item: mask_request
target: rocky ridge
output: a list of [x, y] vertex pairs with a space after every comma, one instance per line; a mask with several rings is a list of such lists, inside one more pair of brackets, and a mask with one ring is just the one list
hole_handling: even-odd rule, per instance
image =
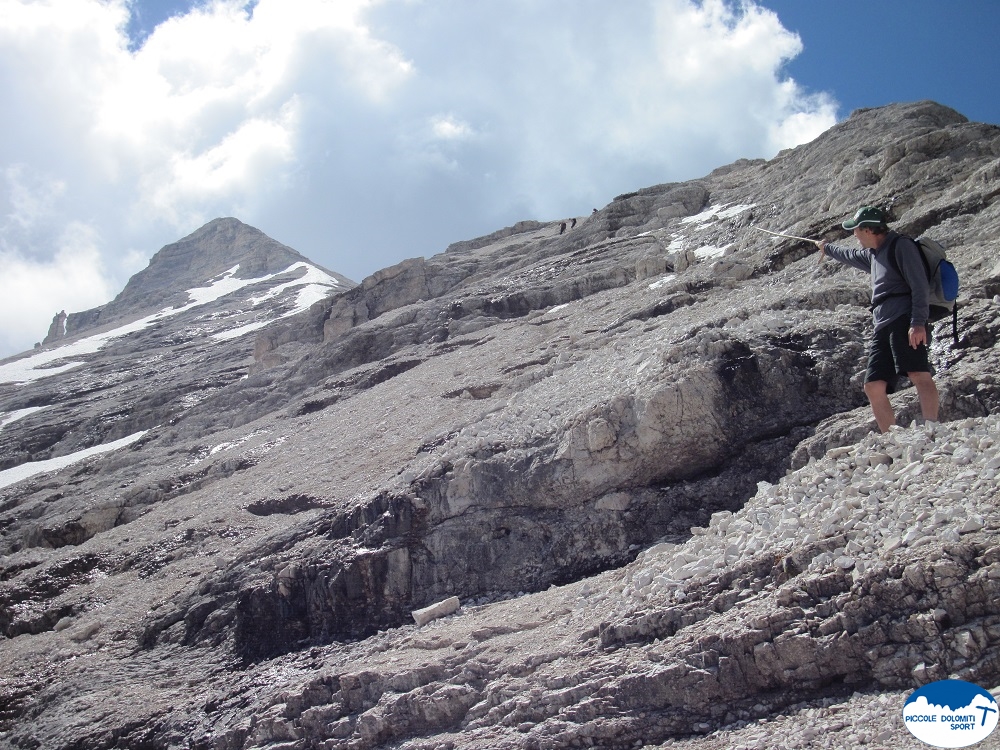
[[[19, 747], [678, 747], [917, 747], [898, 719], [902, 700], [918, 684], [954, 673], [989, 687], [996, 684], [995, 490], [999, 266], [995, 263], [1000, 130], [927, 102], [859, 112], [815, 141], [766, 161], [740, 161], [689, 183], [654, 186], [619, 198], [563, 235], [557, 223], [527, 222], [385, 270], [288, 318], [297, 306], [235, 282], [230, 257], [168, 293], [179, 310], [191, 302], [179, 293], [232, 280], [234, 289], [198, 311], [129, 308], [97, 350], [68, 349], [101, 333], [99, 327], [29, 358], [0, 364], [23, 380], [0, 388], [0, 521], [0, 650], [10, 669], [0, 680], [0, 744]], [[953, 347], [941, 329], [934, 350], [946, 424], [874, 436], [858, 381], [866, 314], [864, 278], [832, 263], [818, 267], [811, 246], [755, 233], [753, 225], [809, 236], [840, 237], [841, 218], [868, 202], [891, 204], [900, 229], [943, 239], [964, 278], [961, 341]], [[459, 611], [418, 627], [409, 612], [456, 596]], [[904, 425], [915, 417], [914, 394], [907, 388], [894, 397]]]

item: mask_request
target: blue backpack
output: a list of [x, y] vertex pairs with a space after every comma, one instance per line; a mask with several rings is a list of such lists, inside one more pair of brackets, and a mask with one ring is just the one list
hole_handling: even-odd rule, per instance
[[[958, 345], [957, 324], [957, 299], [959, 288], [959, 278], [956, 267], [947, 259], [946, 249], [938, 242], [927, 237], [919, 237], [912, 240], [921, 252], [921, 257], [929, 283], [929, 311], [930, 321], [935, 321], [952, 316], [953, 342]], [[894, 269], [902, 276], [896, 254], [896, 236], [890, 245], [888, 258]]]

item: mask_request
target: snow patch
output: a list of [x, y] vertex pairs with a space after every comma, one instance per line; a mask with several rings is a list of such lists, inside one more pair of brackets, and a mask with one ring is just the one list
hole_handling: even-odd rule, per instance
[[256, 279], [237, 279], [233, 277], [239, 269], [239, 263], [237, 265], [210, 281], [209, 286], [187, 290], [190, 300], [189, 304], [180, 308], [167, 308], [174, 311], [172, 314], [214, 301], [222, 297], [235, 292], [250, 284], [263, 282], [274, 278], [274, 274]]
[[47, 408], [49, 407], [30, 407], [24, 409], [16, 410], [0, 416], [0, 431], [7, 425], [32, 414]]
[[670, 282], [676, 279], [676, 274], [671, 274], [665, 276], [650, 284], [648, 288], [654, 290], [662, 287], [666, 285]]
[[336, 279], [316, 268], [305, 263], [298, 263], [287, 269], [284, 273], [302, 268], [306, 269], [306, 274], [300, 278], [278, 285], [261, 296], [252, 298], [250, 302], [254, 307], [276, 297], [288, 289], [298, 286], [304, 287], [299, 292], [294, 306], [291, 310], [278, 317], [261, 320], [214, 334], [213, 338], [217, 340], [230, 340], [265, 327], [278, 320], [298, 314], [307, 310], [314, 304], [326, 298], [332, 291], [342, 286]]
[[263, 302], [275, 298], [289, 288], [298, 286], [317, 285], [328, 287], [339, 287], [340, 283], [335, 279], [317, 268], [306, 263], [301, 262], [295, 264], [281, 273], [289, 273], [301, 269], [306, 271], [305, 275], [296, 279], [277, 285], [261, 296], [251, 298], [250, 302], [252, 306], [257, 306]]
[[53, 472], [82, 461], [88, 458], [110, 452], [134, 443], [143, 437], [149, 430], [133, 434], [113, 442], [89, 448], [67, 455], [41, 461], [25, 463], [7, 470], [0, 471], [0, 488], [4, 488], [22, 480], [42, 473]]
[[[260, 436], [268, 434], [270, 431], [265, 429], [261, 429], [244, 436], [237, 440], [232, 442], [227, 441], [211, 447], [202, 448], [194, 458], [187, 466], [193, 466], [216, 454], [238, 448], [250, 441]], [[264, 454], [273, 447], [282, 443], [287, 440], [288, 436], [281, 436], [278, 439], [262, 444], [255, 449], [251, 449], [251, 452], [255, 450], [259, 452], [263, 449]]]
[[712, 206], [698, 214], [681, 219], [681, 223], [687, 224], [694, 223], [703, 225], [711, 222], [725, 220], [738, 215], [754, 207], [755, 204], [737, 204], [733, 205], [725, 204], [718, 204]]
[[703, 260], [708, 259], [716, 259], [724, 257], [729, 246], [721, 248], [713, 246], [705, 246], [695, 250], [694, 255], [698, 258]]

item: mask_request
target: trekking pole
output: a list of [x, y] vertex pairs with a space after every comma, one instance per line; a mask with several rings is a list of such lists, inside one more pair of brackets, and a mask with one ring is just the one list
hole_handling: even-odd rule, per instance
[[799, 236], [780, 233], [765, 229], [757, 226], [750, 227], [752, 228], [779, 237], [799, 240], [815, 244], [815, 240]]

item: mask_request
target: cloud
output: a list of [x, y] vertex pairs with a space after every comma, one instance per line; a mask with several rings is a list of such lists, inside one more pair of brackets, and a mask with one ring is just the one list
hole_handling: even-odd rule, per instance
[[[0, 246], [0, 265], [3, 269], [3, 293], [0, 297], [0, 351], [13, 352], [29, 349], [44, 337], [52, 317], [61, 310], [69, 312], [86, 310], [108, 301], [116, 292], [105, 273], [95, 229], [82, 224], [70, 223], [57, 240], [55, 253], [49, 260], [26, 257], [17, 251]], [[34, 327], [26, 330], [24, 321], [33, 321]]]
[[[835, 122], [836, 103], [824, 94], [807, 94], [781, 70], [803, 47], [774, 14], [751, 3], [716, 0], [573, 0], [470, 2], [466, 0], [258, 0], [211, 0], [165, 20], [140, 41], [127, 37], [144, 0], [0, 0], [0, 98], [6, 105], [0, 128], [0, 203], [5, 231], [1, 252], [21, 269], [20, 288], [36, 283], [39, 298], [52, 299], [44, 273], [72, 263], [91, 263], [89, 306], [114, 295], [142, 259], [217, 216], [235, 215], [324, 265], [358, 280], [379, 268], [525, 218], [551, 219], [588, 212], [617, 194], [658, 182], [694, 178], [738, 157], [767, 156], [813, 138]], [[41, 338], [54, 311], [84, 303], [79, 297], [64, 298], [31, 324]], [[67, 255], [66, 238], [85, 226], [88, 251]], [[65, 291], [56, 275], [49, 286]]]
[[26, 164], [9, 164], [3, 171], [3, 176], [6, 187], [4, 194], [8, 204], [3, 223], [4, 236], [14, 231], [29, 231], [38, 226], [51, 211], [53, 206], [66, 191], [65, 181], [32, 171]]
[[[815, 136], [835, 122], [835, 102], [825, 96], [806, 96], [798, 86], [782, 77], [782, 66], [802, 49], [801, 39], [783, 28], [774, 13], [748, 3], [738, 8], [718, 0], [695, 3], [684, 0], [608, 4], [591, 0], [472, 4], [454, 0], [437, 0], [432, 13], [426, 3], [386, 4], [372, 11], [378, 26], [413, 60], [414, 75], [403, 92], [415, 100], [407, 106], [429, 112], [441, 133], [443, 123], [458, 123], [476, 138], [456, 141], [440, 164], [455, 172], [455, 192], [483, 191], [483, 202], [495, 206], [525, 206], [543, 218], [553, 218], [645, 184], [694, 177], [741, 156], [767, 156]], [[423, 163], [429, 146], [415, 137], [402, 137], [398, 161]]]
[[449, 141], [465, 140], [474, 135], [474, 132], [470, 125], [449, 115], [440, 115], [432, 118], [431, 127], [434, 136], [442, 140]]

